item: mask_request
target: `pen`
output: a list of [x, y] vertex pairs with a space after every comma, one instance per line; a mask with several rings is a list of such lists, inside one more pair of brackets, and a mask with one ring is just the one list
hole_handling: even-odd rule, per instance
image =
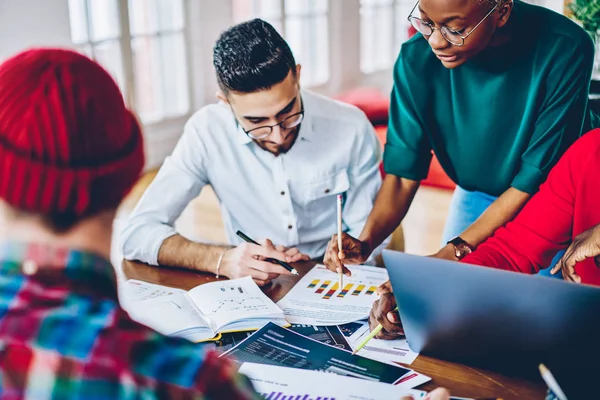
[[[353, 355], [357, 353], [359, 351], [374, 337], [383, 329], [383, 327], [380, 323], [358, 346], [352, 353]], [[397, 307], [391, 312], [397, 311], [399, 307]]]
[[[338, 243], [338, 258], [340, 253], [343, 251], [342, 234], [342, 195], [338, 193], [337, 198], [337, 211]], [[340, 291], [343, 287], [343, 269], [340, 269], [339, 274], [339, 283]]]
[[544, 364], [540, 364], [539, 367], [540, 374], [550, 390], [554, 393], [559, 400], [567, 400], [566, 396], [550, 371]]
[[[296, 269], [289, 264], [283, 261], [273, 258], [266, 258], [265, 261], [278, 264], [283, 267], [294, 275], [299, 275], [299, 274]], [[255, 244], [260, 246], [261, 245], [246, 235], [242, 232], [238, 230], [235, 234], [244, 240], [249, 243]]]

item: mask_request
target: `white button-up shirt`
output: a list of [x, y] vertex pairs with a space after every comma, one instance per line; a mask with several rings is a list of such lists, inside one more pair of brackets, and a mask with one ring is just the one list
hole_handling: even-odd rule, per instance
[[331, 237], [337, 230], [336, 194], [343, 194], [343, 229], [355, 238], [359, 235], [371, 210], [381, 183], [379, 168], [381, 149], [373, 128], [363, 112], [352, 106], [303, 90], [301, 94], [305, 113], [296, 142], [287, 153], [276, 156], [262, 149], [244, 133], [238, 125], [230, 108], [222, 103], [206, 106], [195, 114], [187, 123], [182, 136], [172, 154], [165, 162], [127, 221], [120, 237], [124, 257], [156, 265], [159, 249], [164, 240], [175, 234], [174, 223], [189, 202], [197, 196], [205, 185], [211, 185], [219, 199], [229, 244], [237, 245], [243, 241], [234, 234], [238, 229], [256, 240], [269, 238], [277, 245], [296, 247], [313, 258], [322, 256]]

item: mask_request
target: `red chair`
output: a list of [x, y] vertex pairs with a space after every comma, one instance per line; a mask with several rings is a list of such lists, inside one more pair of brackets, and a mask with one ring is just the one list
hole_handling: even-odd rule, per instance
[[[422, 185], [435, 187], [452, 190], [457, 186], [446, 174], [434, 153], [427, 178], [421, 182]], [[383, 146], [386, 142], [387, 126], [383, 125], [380, 125], [375, 127], [376, 134]], [[385, 172], [383, 168], [383, 162], [380, 166], [382, 177], [385, 177]]]

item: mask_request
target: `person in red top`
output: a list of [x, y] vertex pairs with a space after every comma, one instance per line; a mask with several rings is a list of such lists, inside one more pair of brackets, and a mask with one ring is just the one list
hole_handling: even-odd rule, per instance
[[[564, 278], [569, 281], [600, 286], [600, 129], [595, 129], [584, 135], [570, 147], [550, 173], [547, 180], [516, 217], [505, 226], [498, 229], [494, 235], [477, 247], [475, 251], [463, 258], [461, 262], [519, 272], [534, 274], [545, 268], [560, 250], [567, 249], [561, 261], [553, 268], [552, 273], [556, 273], [562, 269]], [[404, 334], [398, 314], [391, 311], [397, 306], [388, 281], [378, 289], [381, 296], [373, 305], [369, 321], [372, 329], [381, 323], [384, 329], [375, 337], [381, 339], [393, 339]]]
[[600, 142], [600, 128], [582, 136], [565, 154], [551, 172], [546, 182], [541, 186], [540, 190], [527, 204], [514, 220], [496, 231], [495, 234], [462, 260], [467, 263], [533, 274], [545, 268], [550, 262], [557, 252], [571, 246], [552, 272], [556, 273], [564, 264], [563, 273], [566, 280], [595, 285], [600, 285], [600, 270], [591, 252], [589, 258], [579, 258], [580, 262], [576, 263], [574, 258], [576, 249], [584, 250], [586, 240], [597, 235], [594, 229], [600, 222]]

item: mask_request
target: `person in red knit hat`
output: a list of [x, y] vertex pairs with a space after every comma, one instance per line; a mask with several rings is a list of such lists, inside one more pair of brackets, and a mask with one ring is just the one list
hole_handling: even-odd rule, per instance
[[185, 340], [165, 337], [131, 320], [118, 303], [115, 275], [109, 257], [113, 221], [117, 207], [139, 176], [144, 162], [142, 134], [135, 117], [125, 106], [118, 87], [105, 70], [85, 56], [67, 50], [37, 49], [22, 53], [3, 63], [0, 70], [0, 398], [197, 398], [250, 399], [259, 398], [246, 378], [238, 375], [229, 363]]

